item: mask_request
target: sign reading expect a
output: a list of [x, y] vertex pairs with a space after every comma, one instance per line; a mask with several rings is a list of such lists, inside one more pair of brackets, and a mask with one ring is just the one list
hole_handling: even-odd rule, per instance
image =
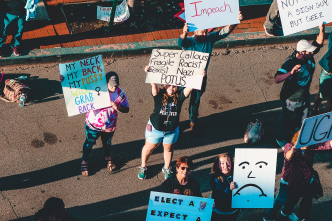
[[60, 74], [63, 75], [64, 79], [61, 84], [62, 84], [63, 92], [67, 109], [68, 116], [71, 116], [87, 112], [91, 110], [99, 109], [104, 108], [110, 106], [110, 99], [106, 79], [103, 63], [101, 54], [97, 56], [85, 59], [75, 62], [71, 63], [59, 64]]
[[202, 221], [211, 221], [212, 209], [214, 200], [205, 198], [197, 197], [175, 194], [171, 194], [151, 191], [150, 195], [149, 204], [148, 208], [146, 221], [167, 221], [171, 220]]
[[193, 0], [185, 0], [185, 15], [188, 26], [190, 32], [197, 30], [213, 28], [227, 25], [236, 24], [240, 23], [238, 19], [239, 7], [239, 1], [237, 0]]
[[328, 141], [328, 140], [332, 140], [332, 134], [331, 136], [332, 128], [332, 112], [327, 113], [323, 114], [320, 115], [305, 119], [302, 125], [300, 133], [297, 141], [296, 148], [300, 148], [305, 146], [309, 146], [315, 144]]
[[209, 58], [209, 54], [195, 51], [174, 50], [158, 49], [154, 49], [152, 52], [151, 57], [149, 62], [150, 70], [147, 74], [146, 79], [146, 83], [166, 84], [179, 86], [192, 88], [200, 90], [201, 88], [203, 78], [202, 74], [206, 66], [206, 64]]
[[332, 6], [332, 0], [278, 0], [278, 6], [282, 24], [284, 35], [289, 35], [298, 32], [313, 28], [320, 25], [323, 21], [328, 23], [332, 21], [332, 12], [331, 14]]

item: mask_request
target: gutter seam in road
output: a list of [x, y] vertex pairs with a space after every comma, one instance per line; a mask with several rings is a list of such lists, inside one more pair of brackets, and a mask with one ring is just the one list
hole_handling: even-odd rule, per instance
[[8, 200], [9, 203], [12, 209], [12, 210], [14, 213], [16, 217], [16, 218], [20, 218], [19, 217], [16, 213], [10, 201], [7, 197], [4, 196], [2, 191], [0, 191], [3, 198]]

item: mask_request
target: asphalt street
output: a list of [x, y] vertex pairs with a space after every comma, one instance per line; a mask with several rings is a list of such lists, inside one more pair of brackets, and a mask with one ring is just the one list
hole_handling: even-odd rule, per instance
[[[0, 67], [0, 71], [14, 77], [24, 75], [29, 76], [26, 84], [32, 88], [27, 106], [21, 108], [15, 103], [0, 102], [0, 220], [33, 220], [32, 216], [40, 209], [48, 198], [54, 196], [63, 199], [68, 210], [77, 218], [83, 221], [102, 220], [145, 220], [150, 191], [157, 191], [164, 179], [161, 169], [163, 165], [163, 152], [161, 147], [157, 148], [150, 159], [147, 180], [137, 179], [138, 168], [141, 162], [140, 156], [144, 141], [145, 126], [153, 109], [153, 99], [151, 95], [151, 86], [145, 83], [144, 67], [148, 62], [149, 56], [137, 56], [139, 57], [116, 59], [104, 59], [105, 72], [114, 71], [118, 73], [120, 78], [120, 86], [127, 94], [131, 110], [126, 114], [119, 113], [118, 126], [114, 136], [112, 154], [118, 169], [112, 173], [107, 172], [100, 139], [93, 149], [89, 163], [91, 176], [85, 177], [80, 176], [80, 166], [83, 144], [85, 139], [84, 124], [85, 114], [68, 117], [60, 83], [58, 64], [47, 64]], [[208, 197], [211, 193], [209, 184], [212, 162], [217, 154], [237, 148], [278, 148], [277, 170], [275, 192], [278, 188], [283, 160], [283, 151], [276, 145], [275, 138], [277, 120], [281, 110], [279, 95], [282, 84], [274, 84], [274, 75], [284, 61], [294, 50], [296, 44], [240, 48], [228, 50], [214, 50], [209, 67], [207, 89], [200, 104], [199, 137], [185, 130], [189, 127], [188, 114], [188, 99], [184, 103], [180, 119], [180, 136], [174, 152], [173, 161], [183, 155], [191, 156], [194, 161], [194, 169], [192, 176], [198, 180], [204, 197]], [[332, 220], [332, 178], [331, 174], [332, 160], [332, 153], [316, 154], [314, 168], [319, 172], [324, 191], [324, 197], [314, 201], [310, 220]], [[244, 144], [243, 137], [247, 124], [256, 120], [262, 121], [266, 134], [262, 142], [256, 145]], [[244, 209], [237, 220], [261, 220], [266, 209]], [[320, 71], [318, 63], [311, 87], [311, 94], [317, 93]], [[316, 63], [327, 52], [327, 44], [316, 57]], [[277, 220], [284, 220], [279, 213]]]

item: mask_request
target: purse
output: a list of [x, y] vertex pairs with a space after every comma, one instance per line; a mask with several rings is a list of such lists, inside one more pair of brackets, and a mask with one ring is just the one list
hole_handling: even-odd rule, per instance
[[[5, 81], [4, 88], [3, 90], [4, 98], [1, 99], [4, 100], [8, 102], [18, 102], [18, 101], [23, 93], [24, 93], [27, 100], [28, 92], [30, 88], [17, 79], [8, 79], [6, 80]], [[2, 77], [3, 79], [3, 74]]]
[[312, 180], [310, 184], [310, 188], [312, 192], [312, 197], [316, 199], [318, 199], [322, 197], [323, 195], [323, 191], [320, 181], [319, 176], [317, 171], [313, 170], [313, 175]]

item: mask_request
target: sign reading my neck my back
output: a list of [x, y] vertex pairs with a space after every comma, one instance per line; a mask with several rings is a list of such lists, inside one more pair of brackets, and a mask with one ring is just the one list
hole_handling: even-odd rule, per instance
[[193, 51], [157, 49], [153, 49], [149, 63], [150, 70], [147, 74], [146, 79], [146, 83], [166, 84], [192, 88], [200, 90], [201, 88], [203, 78], [202, 74], [206, 66], [207, 62], [209, 58], [209, 54], [201, 52]]
[[205, 198], [197, 197], [175, 194], [171, 194], [151, 191], [150, 195], [149, 204], [146, 221], [164, 221], [175, 220], [198, 221], [210, 221], [212, 213], [212, 207], [215, 200]]
[[302, 124], [301, 130], [297, 141], [296, 148], [299, 148], [312, 145], [315, 144], [325, 142], [329, 140], [332, 140], [332, 112], [322, 114], [314, 117], [306, 118]]
[[68, 114], [70, 116], [88, 112], [88, 111], [108, 107], [110, 106], [110, 99], [107, 85], [103, 63], [101, 54], [93, 57], [84, 59], [76, 62], [61, 64], [59, 64], [60, 73], [65, 79], [61, 82]]

